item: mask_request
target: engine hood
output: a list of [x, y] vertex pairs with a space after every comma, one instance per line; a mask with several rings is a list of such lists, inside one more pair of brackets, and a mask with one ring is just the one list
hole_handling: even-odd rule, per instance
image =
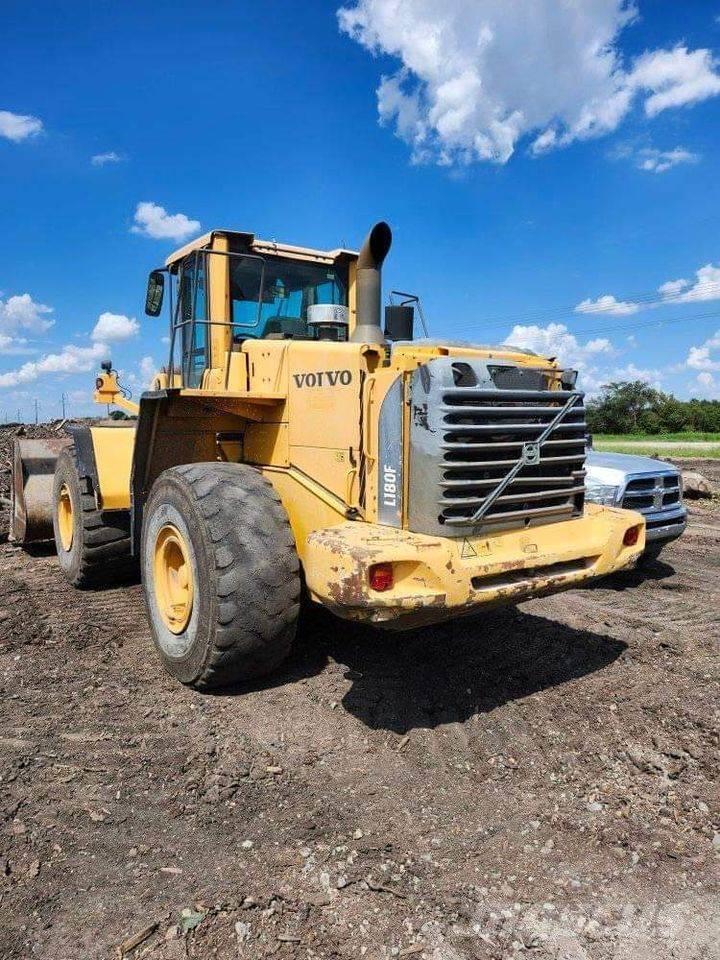
[[639, 455], [604, 452], [588, 450], [586, 458], [586, 470], [598, 479], [619, 481], [629, 474], [648, 474], [657, 475], [662, 473], [678, 475], [680, 471], [671, 464], [649, 457]]

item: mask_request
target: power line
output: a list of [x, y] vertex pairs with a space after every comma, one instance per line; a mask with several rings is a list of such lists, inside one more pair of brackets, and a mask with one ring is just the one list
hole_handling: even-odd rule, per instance
[[[578, 304], [565, 304], [555, 307], [546, 307], [525, 311], [521, 314], [493, 317], [491, 323], [482, 324], [485, 329], [491, 329], [542, 320], [547, 317], [554, 319], [562, 318], [569, 315], [573, 317], [590, 315], [607, 316], [608, 320], [612, 319], [613, 313], [593, 307], [585, 310], [577, 311]], [[663, 307], [702, 302], [698, 300], [684, 300], [682, 294], [672, 297], [662, 298], [657, 291], [631, 295], [625, 295], [615, 299], [615, 303], [627, 304], [640, 307], [651, 306]], [[713, 281], [702, 285], [702, 291], [709, 296], [703, 296], [704, 300], [720, 299], [720, 281]]]
[[[601, 326], [581, 327], [574, 327], [567, 332], [574, 334], [601, 334], [610, 335], [617, 331], [629, 329], [638, 329], [651, 326], [682, 322], [699, 321], [720, 318], [720, 309], [700, 314], [667, 318], [657, 318], [642, 320], [627, 320], [612, 324], [607, 323]], [[489, 325], [479, 324], [473, 326], [473, 331], [491, 329], [495, 326], [501, 326], [507, 330], [508, 324]], [[551, 322], [561, 323], [561, 319]], [[459, 329], [469, 329], [466, 325]]]

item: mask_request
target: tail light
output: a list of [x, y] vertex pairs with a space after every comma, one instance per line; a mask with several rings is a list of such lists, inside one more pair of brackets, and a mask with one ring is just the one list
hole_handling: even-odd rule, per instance
[[393, 567], [391, 563], [381, 563], [370, 566], [369, 570], [369, 584], [372, 590], [379, 592], [384, 592], [393, 588], [394, 580]]
[[624, 535], [623, 542], [623, 546], [633, 546], [637, 544], [640, 538], [640, 534], [642, 529], [642, 525], [636, 525], [627, 529]]

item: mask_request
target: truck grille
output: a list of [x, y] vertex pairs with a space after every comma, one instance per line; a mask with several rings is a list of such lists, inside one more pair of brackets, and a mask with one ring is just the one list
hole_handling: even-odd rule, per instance
[[[526, 443], [536, 441], [574, 393], [569, 390], [494, 390], [454, 387], [443, 392], [440, 411], [443, 428], [439, 485], [439, 523], [453, 526], [466, 525], [520, 457]], [[554, 429], [541, 448], [537, 465], [526, 465], [491, 506], [481, 521], [483, 526], [502, 524], [522, 525], [534, 520], [566, 519], [582, 514], [584, 500], [585, 408], [579, 401]]]
[[681, 503], [681, 493], [678, 476], [674, 474], [661, 474], [661, 475], [630, 478], [627, 483], [622, 503], [624, 508], [638, 511], [645, 514], [667, 509]]

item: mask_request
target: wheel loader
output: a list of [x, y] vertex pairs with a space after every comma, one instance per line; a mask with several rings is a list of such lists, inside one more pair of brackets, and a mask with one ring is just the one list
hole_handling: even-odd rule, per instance
[[155, 318], [169, 304], [169, 360], [136, 405], [129, 399], [109, 361], [97, 377], [94, 400], [127, 410], [129, 420], [70, 425], [61, 441], [18, 441], [14, 458], [12, 538], [21, 543], [54, 537], [60, 570], [79, 589], [113, 584], [139, 566], [153, 639], [165, 668], [179, 681], [205, 690], [270, 673], [289, 654], [303, 597], [342, 617], [395, 631], [421, 626], [577, 586], [635, 563], [644, 548], [644, 520], [635, 512], [584, 503], [585, 415], [576, 372], [521, 348], [470, 345], [414, 336], [417, 296], [390, 296], [381, 327], [381, 268], [391, 245], [391, 230], [383, 221], [373, 227], [359, 252], [343, 249], [325, 251], [260, 240], [253, 234], [217, 228], [176, 251], [148, 279], [145, 312]]

